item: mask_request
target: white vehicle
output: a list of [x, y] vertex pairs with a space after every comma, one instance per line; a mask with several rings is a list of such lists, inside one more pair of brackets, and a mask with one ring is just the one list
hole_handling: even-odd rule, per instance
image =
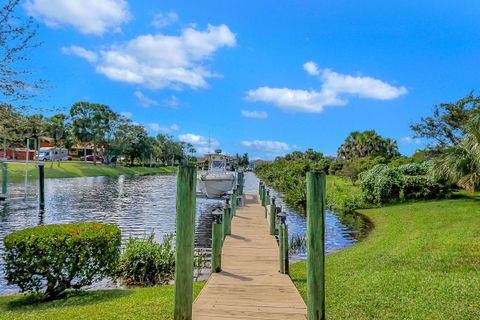
[[235, 181], [235, 174], [232, 172], [226, 172], [226, 156], [222, 155], [220, 150], [216, 150], [216, 153], [207, 155], [209, 162], [209, 168], [207, 172], [200, 175], [198, 179], [199, 190], [209, 198], [217, 198], [225, 194], [233, 189]]
[[68, 155], [68, 149], [62, 148], [51, 147], [47, 148], [40, 148], [38, 155], [35, 160], [44, 161], [52, 161], [65, 160], [69, 160], [70, 158]]

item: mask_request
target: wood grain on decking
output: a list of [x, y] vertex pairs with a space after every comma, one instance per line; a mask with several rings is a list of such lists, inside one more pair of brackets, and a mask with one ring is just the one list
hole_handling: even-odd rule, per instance
[[274, 236], [269, 236], [267, 222], [264, 216], [264, 208], [260, 205], [258, 195], [248, 194], [246, 198], [246, 205], [237, 209], [237, 213], [232, 222], [232, 235], [226, 238], [223, 246], [222, 257], [222, 272], [212, 274], [207, 283], [193, 305], [193, 320], [207, 319], [306, 319], [306, 305], [288, 275], [279, 274], [279, 267], [278, 246]]

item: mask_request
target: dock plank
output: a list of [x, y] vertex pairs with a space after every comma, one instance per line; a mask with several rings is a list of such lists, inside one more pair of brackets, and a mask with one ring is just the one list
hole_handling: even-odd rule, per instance
[[306, 319], [306, 305], [288, 275], [279, 274], [279, 258], [278, 246], [274, 236], [269, 236], [267, 222], [264, 216], [264, 209], [259, 202], [258, 195], [246, 194], [246, 205], [237, 209], [237, 213], [232, 222], [232, 235], [226, 238], [223, 246], [222, 257], [222, 272], [211, 275], [207, 283], [195, 301], [193, 307], [193, 319], [199, 320], [206, 319]]

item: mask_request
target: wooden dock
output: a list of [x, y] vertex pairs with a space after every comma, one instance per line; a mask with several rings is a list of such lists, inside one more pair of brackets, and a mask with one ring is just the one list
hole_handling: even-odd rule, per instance
[[306, 319], [306, 306], [302, 298], [288, 275], [280, 274], [279, 269], [279, 249], [274, 236], [269, 235], [269, 231], [265, 217], [265, 209], [261, 206], [258, 195], [246, 194], [245, 206], [237, 208], [237, 213], [232, 222], [232, 234], [225, 239], [222, 254], [222, 272], [212, 274], [207, 283], [193, 304], [193, 320], [209, 319]]

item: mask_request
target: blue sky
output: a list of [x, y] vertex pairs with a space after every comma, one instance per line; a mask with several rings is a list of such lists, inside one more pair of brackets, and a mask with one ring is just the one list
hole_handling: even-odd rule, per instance
[[39, 36], [43, 43], [32, 58], [37, 74], [50, 81], [51, 88], [31, 104], [39, 106], [67, 108], [80, 99], [105, 104], [147, 127], [151, 134], [165, 132], [195, 144], [200, 152], [205, 151], [209, 136], [213, 145], [229, 153], [248, 152], [252, 158], [269, 158], [298, 149], [313, 148], [332, 156], [350, 131], [374, 129], [381, 135], [398, 140], [401, 152], [408, 155], [422, 146], [422, 141], [411, 139], [410, 124], [431, 113], [433, 105], [458, 99], [477, 87], [480, 70], [480, 24], [478, 20], [480, 5], [475, 1], [264, 1], [215, 1], [29, 0], [24, 2], [23, 14], [33, 15], [40, 25]]

